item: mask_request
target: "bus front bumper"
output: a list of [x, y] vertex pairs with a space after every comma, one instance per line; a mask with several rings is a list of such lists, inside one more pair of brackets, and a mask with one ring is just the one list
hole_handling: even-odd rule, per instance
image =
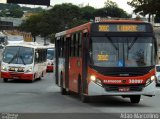
[[1, 78], [14, 79], [28, 80], [33, 80], [34, 76], [34, 74], [33, 74], [29, 73], [31, 74], [27, 73], [23, 73], [13, 72], [15, 73], [11, 72], [1, 72]]
[[112, 91], [106, 91], [104, 87], [102, 87], [91, 81], [88, 86], [88, 96], [101, 96], [110, 95], [115, 96], [130, 95], [141, 95], [154, 96], [156, 94], [156, 90], [155, 81], [154, 81], [150, 84], [142, 89], [142, 91], [130, 91], [126, 92]]

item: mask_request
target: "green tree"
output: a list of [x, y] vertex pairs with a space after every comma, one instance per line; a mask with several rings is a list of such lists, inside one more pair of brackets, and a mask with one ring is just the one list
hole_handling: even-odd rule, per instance
[[148, 14], [149, 14], [149, 22], [150, 20], [150, 16], [154, 14], [158, 15], [159, 13], [160, 15], [160, 0], [133, 0], [130, 2], [128, 2], [129, 5], [133, 7], [134, 7], [134, 12], [137, 13], [138, 13], [144, 16]]
[[41, 20], [42, 16], [41, 14], [37, 15], [32, 16], [24, 22], [22, 24], [21, 23], [20, 30], [24, 31], [31, 32], [32, 35], [34, 39], [35, 42], [36, 40], [36, 36], [40, 34], [40, 30], [38, 26], [39, 21]]
[[118, 7], [117, 3], [114, 2], [110, 0], [108, 0], [104, 3], [106, 8], [114, 7]]
[[105, 3], [105, 4], [104, 8], [97, 9], [94, 14], [94, 16], [105, 17], [113, 17], [126, 18], [130, 17], [123, 9], [119, 8], [117, 4], [116, 3], [109, 0], [107, 0]]
[[51, 15], [55, 16], [59, 23], [59, 30], [64, 30], [67, 28], [65, 27], [70, 28], [71, 28], [72, 24], [72, 22], [76, 19], [82, 19], [81, 16], [80, 8], [78, 6], [74, 5], [73, 5], [71, 3], [67, 4], [56, 5], [48, 12], [54, 13]]
[[80, 10], [82, 15], [82, 19], [83, 18], [87, 20], [89, 20], [94, 19], [95, 15], [94, 17], [94, 12], [97, 10], [93, 7], [89, 6], [87, 6], [80, 8]]

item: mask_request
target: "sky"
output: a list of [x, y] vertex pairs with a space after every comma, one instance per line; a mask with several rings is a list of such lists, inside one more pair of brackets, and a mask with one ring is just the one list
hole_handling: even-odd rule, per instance
[[[89, 6], [93, 6], [95, 8], [100, 8], [104, 7], [104, 2], [108, 0], [51, 0], [51, 5], [54, 6], [55, 4], [70, 3], [77, 5], [83, 4], [85, 6], [89, 4]], [[131, 8], [128, 4], [127, 6], [127, 1], [132, 1], [130, 0], [112, 0], [112, 1], [117, 3], [119, 7], [126, 11], [126, 12], [131, 14], [133, 10], [133, 8]], [[6, 0], [0, 0], [0, 3], [6, 3]]]

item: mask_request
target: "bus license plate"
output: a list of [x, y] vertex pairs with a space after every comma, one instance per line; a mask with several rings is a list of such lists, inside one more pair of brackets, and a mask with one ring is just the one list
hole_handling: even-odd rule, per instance
[[119, 87], [119, 92], [126, 92], [130, 91], [130, 88], [128, 87]]

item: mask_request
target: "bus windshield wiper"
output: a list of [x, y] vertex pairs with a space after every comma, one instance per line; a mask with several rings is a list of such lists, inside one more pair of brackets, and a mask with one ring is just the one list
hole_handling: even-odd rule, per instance
[[109, 41], [116, 50], [120, 50], [119, 49], [113, 42], [111, 38], [107, 36], [107, 37]]
[[19, 56], [22, 61], [25, 66], [26, 64], [24, 60], [21, 55]]
[[16, 57], [17, 59], [18, 52], [17, 50], [17, 52], [12, 59], [8, 62], [10, 64]]
[[137, 41], [138, 37], [134, 37], [136, 38], [132, 41], [134, 42], [131, 42], [130, 46], [128, 46], [128, 50], [130, 50], [133, 46], [136, 41]]

